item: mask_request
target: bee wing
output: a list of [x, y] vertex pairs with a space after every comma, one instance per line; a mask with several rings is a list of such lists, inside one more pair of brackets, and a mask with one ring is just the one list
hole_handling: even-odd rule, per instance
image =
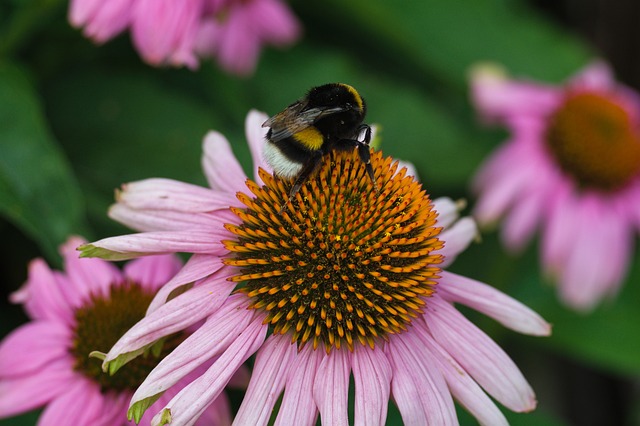
[[262, 127], [271, 127], [271, 133], [270, 139], [274, 141], [282, 140], [311, 126], [319, 119], [325, 116], [338, 112], [344, 111], [343, 107], [329, 108], [314, 108], [306, 109], [307, 103], [303, 101], [299, 101], [291, 105], [281, 112], [270, 118], [262, 124]]

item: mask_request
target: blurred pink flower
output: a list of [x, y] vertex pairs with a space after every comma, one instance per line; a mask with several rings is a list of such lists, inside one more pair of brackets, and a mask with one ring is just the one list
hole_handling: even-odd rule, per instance
[[226, 71], [240, 75], [247, 75], [254, 71], [262, 45], [267, 44], [284, 47], [294, 42], [300, 36], [300, 25], [295, 17], [281, 0], [71, 0], [69, 18], [73, 26], [84, 28], [84, 34], [98, 43], [104, 43], [126, 29], [131, 28], [133, 42], [145, 61], [153, 65], [185, 66], [197, 69], [200, 57], [215, 57]]
[[481, 225], [493, 223], [503, 217], [502, 238], [508, 249], [519, 251], [530, 239], [538, 227], [542, 230], [541, 259], [545, 272], [558, 281], [561, 300], [575, 309], [590, 310], [603, 298], [617, 293], [627, 271], [635, 234], [640, 225], [640, 100], [635, 92], [616, 83], [608, 66], [603, 63], [593, 63], [561, 87], [526, 81], [509, 80], [499, 68], [478, 67], [471, 77], [473, 100], [483, 119], [505, 125], [512, 132], [507, 143], [496, 151], [481, 168], [474, 180], [474, 188], [479, 197], [475, 215]]
[[[535, 409], [535, 395], [518, 368], [499, 346], [455, 309], [454, 303], [464, 304], [523, 334], [548, 335], [551, 327], [532, 310], [485, 284], [440, 269], [451, 263], [477, 233], [471, 218], [458, 218], [458, 205], [445, 197], [431, 202], [419, 183], [389, 158], [376, 151], [371, 156], [380, 192], [375, 191], [355, 153], [335, 154], [302, 189], [292, 204], [277, 212], [288, 197], [288, 184], [266, 173], [262, 155], [266, 129], [260, 127], [268, 116], [253, 111], [247, 116], [246, 131], [254, 162], [254, 182], [248, 180], [224, 136], [212, 131], [204, 140], [203, 168], [211, 189], [165, 179], [150, 179], [125, 185], [109, 215], [142, 233], [99, 240], [80, 248], [84, 256], [98, 256], [114, 260], [161, 253], [186, 252], [194, 254], [180, 272], [158, 292], [146, 316], [116, 343], [105, 359], [104, 368], [116, 371], [139, 349], [205, 318], [206, 322], [171, 353], [151, 372], [132, 398], [130, 412], [143, 413], [145, 399], [157, 397], [211, 357], [218, 357], [207, 371], [182, 390], [154, 418], [152, 425], [167, 424], [168, 417], [177, 424], [188, 425], [218, 396], [234, 371], [255, 353], [256, 359], [248, 389], [233, 424], [266, 425], [280, 395], [284, 392], [275, 425], [315, 425], [319, 412], [325, 425], [348, 424], [349, 377], [352, 373], [355, 385], [355, 424], [384, 425], [389, 400], [392, 396], [406, 424], [457, 424], [453, 396], [484, 425], [506, 425], [507, 421], [486, 393], [515, 412]], [[189, 282], [195, 284], [169, 301], [166, 297]]]
[[[72, 237], [61, 249], [65, 265], [65, 272], [52, 271], [41, 258], [30, 263], [28, 280], [24, 287], [11, 296], [14, 302], [23, 304], [32, 321], [13, 331], [0, 344], [0, 418], [9, 417], [45, 406], [37, 424], [44, 426], [133, 425], [126, 417], [127, 404], [135, 388], [158, 361], [150, 355], [115, 377], [102, 373], [99, 360], [88, 357], [92, 350], [107, 350], [122, 333], [142, 317], [154, 293], [180, 269], [181, 262], [173, 255], [155, 256], [130, 262], [122, 272], [112, 265], [99, 259], [79, 259], [76, 247], [86, 241]], [[222, 425], [230, 423], [230, 410], [226, 397], [223, 393], [203, 414], [199, 424]], [[165, 405], [184, 383], [193, 380], [197, 374], [180, 382], [156, 403], [157, 409]], [[170, 337], [165, 344], [177, 344], [176, 337]], [[149, 425], [150, 419], [148, 415], [140, 424]]]

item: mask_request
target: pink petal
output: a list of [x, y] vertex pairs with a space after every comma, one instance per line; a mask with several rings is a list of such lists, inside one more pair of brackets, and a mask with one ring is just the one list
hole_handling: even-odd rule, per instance
[[253, 160], [254, 169], [254, 181], [260, 183], [262, 182], [258, 174], [258, 169], [261, 168], [270, 172], [273, 170], [271, 168], [264, 159], [263, 152], [266, 136], [268, 129], [261, 126], [269, 118], [266, 114], [252, 109], [247, 116], [245, 122], [245, 132], [246, 136]]
[[231, 205], [238, 204], [235, 194], [221, 192], [198, 186], [169, 179], [153, 178], [124, 184], [121, 190], [117, 195], [117, 201], [135, 209], [168, 210], [192, 213], [203, 213], [221, 209], [226, 209]]
[[389, 361], [381, 349], [375, 350], [362, 346], [357, 346], [352, 354], [352, 367], [355, 384], [355, 412], [354, 425], [384, 425], [386, 419], [390, 393], [390, 385], [392, 377], [392, 369]]
[[161, 338], [184, 329], [206, 317], [217, 310], [228, 297], [235, 284], [226, 280], [227, 275], [217, 274], [203, 280], [188, 291], [175, 297], [141, 320], [116, 342], [107, 355], [104, 365], [123, 354], [133, 352], [150, 344]]
[[506, 418], [493, 402], [467, 373], [462, 366], [458, 363], [441, 347], [434, 341], [432, 337], [419, 323], [414, 328], [415, 332], [432, 356], [432, 360], [434, 360], [443, 374], [449, 388], [451, 392], [458, 402], [475, 417], [481, 425], [492, 426], [508, 425]]
[[447, 197], [441, 197], [433, 200], [433, 208], [438, 214], [436, 226], [440, 227], [447, 228], [457, 220], [459, 216], [459, 210], [461, 209], [460, 202], [453, 201], [453, 200]]
[[207, 408], [194, 424], [197, 426], [209, 426], [213, 425], [218, 426], [230, 426], [232, 423], [232, 416], [229, 399], [223, 391]]
[[[249, 327], [244, 330], [229, 347], [213, 364], [205, 373], [185, 387], [177, 394], [165, 408], [170, 412], [172, 423], [187, 426], [193, 425], [209, 404], [218, 397], [236, 370], [263, 344], [268, 327], [262, 324], [263, 316], [258, 316]], [[162, 411], [153, 418], [152, 425], [157, 426], [161, 424]]]
[[267, 425], [274, 407], [284, 387], [292, 363], [296, 357], [297, 349], [296, 344], [292, 344], [289, 338], [284, 336], [270, 336], [264, 343], [257, 353], [256, 359], [250, 383], [242, 403], [234, 420], [235, 424], [260, 425]]
[[543, 211], [546, 201], [546, 193], [543, 191], [535, 191], [530, 193], [525, 197], [521, 198], [513, 207], [504, 222], [502, 238], [506, 246], [512, 251], [516, 252], [521, 251], [532, 236], [539, 222], [543, 215]]
[[[560, 294], [565, 303], [577, 309], [588, 311], [592, 309], [596, 303], [618, 286], [621, 270], [625, 270], [628, 262], [629, 251], [621, 247], [630, 247], [631, 241], [630, 228], [625, 219], [619, 216], [597, 196], [584, 196], [580, 203], [580, 216], [576, 218], [575, 235], [562, 272]], [[607, 247], [610, 252], [607, 256], [602, 256], [602, 247]], [[593, 223], [601, 224], [594, 228]]]
[[173, 351], [164, 358], [149, 374], [138, 388], [131, 401], [134, 403], [159, 394], [166, 391], [201, 366], [226, 350], [233, 342], [236, 337], [247, 327], [253, 316], [252, 311], [248, 310], [246, 295], [230, 296], [224, 305], [207, 319], [205, 323], [201, 326]]
[[229, 238], [233, 235], [220, 226], [220, 229], [212, 229], [208, 231], [160, 231], [135, 234], [107, 238], [81, 247], [81, 251], [88, 251], [97, 250], [97, 255], [114, 260], [123, 260], [148, 255], [175, 253], [179, 252], [223, 255], [228, 254], [221, 240]]
[[0, 342], [0, 378], [18, 378], [23, 375], [30, 374], [37, 374], [49, 364], [60, 359], [64, 359], [71, 365], [72, 361], [69, 354], [69, 350], [72, 344], [71, 337], [71, 331], [68, 326], [61, 323], [49, 321], [35, 321], [26, 324], [14, 330]]
[[331, 353], [325, 356], [318, 367], [313, 386], [313, 397], [319, 409], [323, 424], [334, 425], [338, 426], [343, 425], [348, 425], [348, 395], [350, 368], [351, 366], [349, 351], [345, 348], [339, 349], [334, 348]]
[[69, 304], [69, 300], [65, 295], [61, 286], [67, 285], [67, 278], [61, 279], [51, 270], [43, 259], [35, 259], [30, 262], [28, 269], [28, 280], [23, 287], [16, 292], [12, 294], [10, 298], [13, 303], [23, 303], [26, 311], [32, 319], [37, 319], [50, 320], [54, 322], [59, 322], [70, 325], [74, 322], [72, 308]]
[[224, 267], [221, 259], [217, 256], [202, 254], [194, 254], [173, 278], [159, 289], [151, 303], [147, 311], [147, 315], [158, 309], [160, 306], [164, 305], [171, 293], [178, 288], [184, 285], [189, 284], [215, 273]]
[[103, 2], [99, 0], [70, 0], [69, 17], [69, 22], [75, 27], [82, 27], [97, 13], [98, 9], [102, 6]]
[[92, 17], [86, 24], [84, 32], [85, 35], [98, 43], [103, 43], [125, 30], [129, 26], [131, 18], [131, 0], [109, 0], [111, 1], [101, 2], [99, 7], [95, 11]]
[[520, 412], [533, 410], [537, 404], [533, 391], [517, 367], [502, 349], [485, 334], [465, 318], [456, 310], [437, 296], [430, 298], [425, 316], [429, 329], [437, 342], [492, 396], [512, 411]]
[[81, 238], [70, 238], [60, 249], [64, 262], [64, 270], [68, 278], [68, 283], [74, 287], [71, 290], [76, 298], [79, 298], [83, 302], [88, 299], [91, 294], [100, 294], [106, 297], [110, 294], [110, 290], [112, 285], [123, 282], [123, 278], [121, 273], [116, 266], [101, 259], [94, 259], [80, 258], [77, 247], [87, 242]]
[[161, 65], [167, 63], [174, 65], [186, 65], [192, 67], [197, 66], [197, 59], [193, 51], [200, 18], [203, 8], [203, 2], [199, 0], [193, 0], [186, 2], [179, 0], [138, 0], [134, 3], [131, 30], [133, 41], [143, 58], [148, 62], [154, 65]]
[[543, 229], [541, 254], [543, 266], [548, 273], [556, 274], [561, 270], [566, 262], [567, 256], [574, 242], [574, 238], [576, 231], [578, 213], [576, 206], [575, 198], [563, 188], [559, 188], [555, 193], [549, 203], [548, 218]]
[[320, 363], [324, 357], [324, 353], [320, 350], [315, 350], [309, 345], [305, 345], [293, 361], [287, 377], [287, 381], [285, 390], [281, 405], [275, 423], [276, 426], [286, 426], [294, 424], [301, 426], [311, 426], [315, 425], [318, 414], [318, 409], [313, 399], [313, 388], [315, 376]]
[[[480, 173], [485, 175], [476, 179], [484, 179], [483, 183], [483, 190], [474, 209], [474, 215], [481, 225], [486, 225], [495, 221], [509, 209], [516, 201], [520, 199], [525, 188], [529, 186], [532, 180], [536, 178], [539, 171], [530, 163], [523, 164], [520, 160], [520, 152], [513, 150], [508, 150], [512, 155], [509, 165], [501, 166], [499, 170], [488, 172], [481, 171]], [[490, 180], [486, 177], [488, 173], [495, 173], [499, 176], [494, 177]], [[495, 164], [490, 164], [487, 167], [497, 168]]]
[[435, 253], [441, 254], [444, 256], [444, 260], [440, 267], [446, 267], [454, 261], [458, 254], [466, 249], [473, 239], [477, 237], [478, 233], [477, 227], [475, 221], [469, 217], [464, 217], [459, 220], [449, 228], [440, 233], [439, 239], [444, 242], [444, 247], [436, 252]]
[[232, 194], [241, 191], [246, 191], [245, 181], [247, 177], [238, 161], [232, 151], [229, 143], [225, 137], [219, 132], [209, 131], [205, 137], [203, 144], [204, 154], [202, 158], [202, 165], [210, 187], [216, 191], [228, 192]]
[[569, 80], [569, 86], [573, 89], [608, 91], [617, 85], [616, 84], [612, 69], [605, 61], [600, 60], [594, 61]]
[[68, 358], [56, 360], [48, 364], [36, 374], [0, 380], [0, 417], [7, 417], [26, 412], [44, 405], [59, 396], [66, 389], [78, 380], [78, 376], [72, 371], [72, 365]]
[[127, 263], [124, 267], [124, 274], [127, 279], [136, 283], [150, 290], [157, 290], [175, 276], [182, 267], [182, 263], [179, 257], [169, 253], [169, 255], [150, 256], [145, 258], [137, 259]]
[[[123, 204], [115, 204], [110, 207], [108, 214], [110, 218], [130, 228], [140, 232], [167, 231], [181, 231], [196, 230], [200, 229], [205, 230], [214, 227], [218, 227], [226, 223], [238, 224], [241, 222], [236, 215], [228, 209], [222, 210], [217, 210], [206, 213], [197, 213], [181, 212], [169, 210], [158, 210], [146, 209], [140, 210], [131, 208]], [[241, 206], [240, 202], [237, 199], [234, 206]]]
[[253, 29], [265, 42], [277, 45], [285, 45], [290, 43], [299, 37], [301, 30], [298, 22], [296, 18], [285, 4], [277, 0], [256, 0], [246, 4], [245, 7], [250, 10], [247, 12], [251, 15], [253, 24]]
[[450, 272], [442, 271], [440, 280], [437, 290], [439, 295], [449, 302], [461, 303], [474, 309], [496, 320], [506, 327], [518, 332], [531, 335], [546, 336], [551, 334], [551, 326], [543, 318], [523, 304], [488, 285]]
[[258, 36], [253, 30], [253, 23], [243, 4], [233, 3], [229, 8], [226, 21], [222, 23], [217, 53], [219, 63], [222, 68], [231, 73], [243, 76], [251, 74], [255, 69], [261, 46], [261, 42]]
[[[103, 420], [103, 414], [108, 414], [116, 407], [104, 407], [105, 399], [101, 393], [98, 386], [95, 384], [83, 379], [75, 382], [70, 386], [62, 391], [61, 395], [48, 404], [38, 422], [41, 426], [79, 425], [100, 424]], [[126, 421], [126, 415], [124, 410], [119, 412], [120, 422]]]
[[405, 424], [410, 425], [457, 425], [458, 423], [453, 401], [442, 374], [432, 362], [430, 353], [424, 349], [424, 345], [410, 332], [397, 335], [392, 335], [385, 351], [389, 357], [393, 369], [392, 392]]
[[482, 64], [476, 67], [471, 74], [472, 99], [482, 116], [488, 120], [503, 119], [513, 116], [531, 116], [536, 117], [545, 114], [557, 105], [562, 94], [561, 90], [553, 87], [531, 82], [522, 82], [508, 79], [503, 69], [495, 65]]

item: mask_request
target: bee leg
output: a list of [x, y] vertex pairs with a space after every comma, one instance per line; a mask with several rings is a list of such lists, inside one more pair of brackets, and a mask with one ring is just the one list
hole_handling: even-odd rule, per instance
[[317, 151], [307, 160], [302, 169], [296, 178], [292, 187], [289, 193], [289, 197], [287, 201], [281, 206], [279, 213], [282, 213], [287, 204], [292, 201], [295, 196], [300, 190], [302, 186], [307, 180], [317, 169], [322, 163], [323, 155], [322, 151]]
[[375, 190], [377, 191], [377, 187], [376, 183], [373, 169], [370, 160], [370, 153], [369, 146], [371, 141], [372, 135], [372, 131], [370, 126], [366, 124], [363, 124], [358, 127], [359, 133], [365, 130], [365, 133], [363, 141], [358, 141], [358, 150], [359, 156], [361, 160], [365, 165], [366, 170]]

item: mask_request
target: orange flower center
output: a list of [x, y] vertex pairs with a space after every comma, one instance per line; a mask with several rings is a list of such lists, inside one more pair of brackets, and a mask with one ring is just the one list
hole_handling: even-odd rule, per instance
[[560, 167], [583, 188], [593, 188], [605, 191], [611, 191], [621, 188], [640, 173], [640, 136], [636, 127], [623, 107], [607, 97], [596, 93], [584, 92], [568, 95], [563, 105], [551, 116], [546, 134], [547, 144]]
[[352, 350], [355, 342], [374, 347], [377, 338], [406, 330], [411, 321], [422, 312], [423, 298], [433, 293], [443, 256], [432, 253], [444, 245], [437, 237], [442, 228], [435, 227], [436, 213], [429, 198], [418, 182], [405, 174], [405, 168], [396, 173], [398, 165], [378, 152], [372, 153], [372, 162], [379, 191], [375, 191], [362, 163], [355, 153], [334, 153], [326, 159], [317, 174], [307, 181], [295, 198], [279, 213], [280, 208], [287, 200], [292, 182], [282, 180], [260, 170], [264, 186], [248, 181], [247, 185], [253, 197], [239, 193], [238, 198], [246, 207], [233, 210], [243, 222], [240, 226], [226, 225], [238, 237], [224, 243], [232, 255], [225, 263], [239, 268], [239, 274], [231, 279], [243, 283], [238, 289], [251, 299], [251, 308], [267, 312], [266, 322], [272, 326], [274, 333], [288, 334], [300, 347], [310, 341], [315, 348], [322, 344], [327, 352], [345, 345]]

